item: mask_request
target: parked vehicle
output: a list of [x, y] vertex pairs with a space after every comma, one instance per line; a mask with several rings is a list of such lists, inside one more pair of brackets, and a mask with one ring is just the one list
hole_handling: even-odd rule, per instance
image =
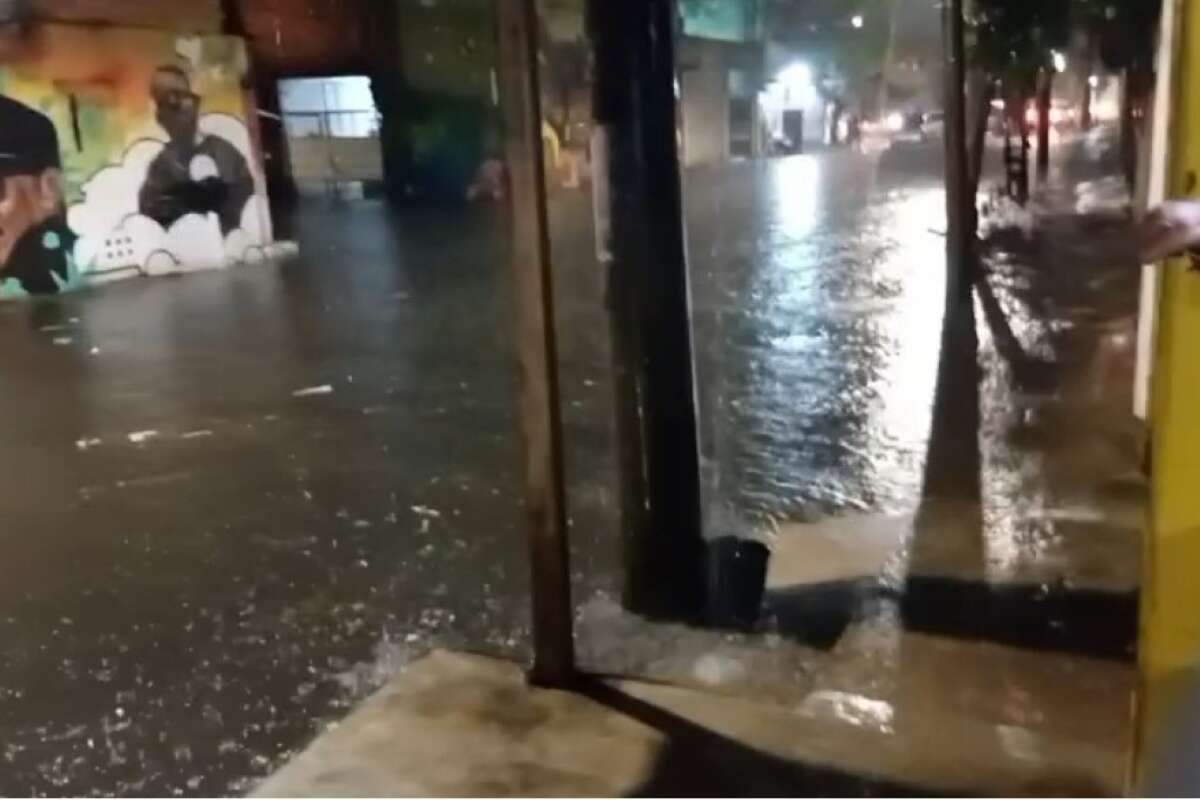
[[929, 139], [940, 139], [944, 137], [945, 131], [945, 114], [941, 111], [933, 111], [925, 114], [921, 126], [921, 132], [924, 138]]

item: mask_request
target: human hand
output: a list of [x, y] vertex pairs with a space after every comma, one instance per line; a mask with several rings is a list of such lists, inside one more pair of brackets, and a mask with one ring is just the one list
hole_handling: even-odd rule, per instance
[[1142, 263], [1155, 263], [1200, 247], [1200, 200], [1177, 200], [1167, 202], [1151, 211], [1141, 222], [1138, 229], [1139, 251]]

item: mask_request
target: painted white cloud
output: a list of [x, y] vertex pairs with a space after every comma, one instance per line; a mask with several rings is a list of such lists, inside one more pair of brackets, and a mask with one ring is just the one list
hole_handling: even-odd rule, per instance
[[226, 263], [233, 264], [243, 263], [255, 264], [265, 260], [265, 246], [270, 243], [269, 212], [265, 199], [258, 194], [248, 201], [243, 212], [239, 229], [232, 231], [224, 242]]
[[[68, 223], [78, 237], [75, 252], [76, 261], [83, 273], [135, 268], [150, 275], [214, 268], [243, 263], [255, 263], [263, 259], [265, 245], [271, 241], [271, 225], [261, 175], [254, 169], [257, 194], [249, 200], [243, 212], [240, 228], [223, 237], [217, 215], [187, 215], [166, 230], [154, 220], [140, 214], [139, 193], [151, 164], [162, 151], [164, 142], [146, 139], [138, 141], [127, 150], [121, 163], [104, 168], [82, 186], [83, 200], [68, 210]], [[199, 127], [204, 134], [218, 136], [232, 143], [253, 165], [248, 130], [240, 120], [222, 113], [202, 116]], [[212, 158], [200, 157], [191, 166], [196, 178], [216, 173]]]
[[86, 270], [100, 254], [109, 235], [117, 229], [125, 219], [139, 213], [139, 191], [145, 180], [150, 165], [163, 149], [163, 142], [141, 139], [127, 150], [122, 163], [103, 168], [81, 187], [84, 200], [68, 209], [68, 224], [80, 239], [76, 252], [77, 260]]

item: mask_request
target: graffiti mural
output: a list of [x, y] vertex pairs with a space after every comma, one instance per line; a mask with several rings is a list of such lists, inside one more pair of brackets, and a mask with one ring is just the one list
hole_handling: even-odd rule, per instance
[[20, 103], [0, 96], [0, 275], [30, 294], [54, 293], [71, 282], [71, 252], [76, 238], [67, 225], [57, 133], [52, 123], [45, 115]]
[[54, 293], [99, 280], [221, 267], [262, 260], [272, 235], [257, 147], [250, 124], [255, 110], [242, 86], [247, 64], [242, 41], [229, 37], [179, 37], [171, 33], [49, 25], [32, 29], [14, 57], [0, 65], [0, 239], [0, 296]]

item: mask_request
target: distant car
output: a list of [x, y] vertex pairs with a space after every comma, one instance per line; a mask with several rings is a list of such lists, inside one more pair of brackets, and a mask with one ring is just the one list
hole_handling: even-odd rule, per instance
[[[1077, 128], [1079, 123], [1079, 111], [1075, 106], [1064, 101], [1055, 100], [1050, 109], [1050, 119], [1051, 127], [1061, 133], [1072, 130]], [[1036, 131], [1040, 118], [1038, 107], [1032, 101], [1026, 110], [1026, 122], [1030, 129]]]
[[888, 115], [885, 119], [886, 128], [893, 142], [919, 142], [924, 138], [922, 130], [925, 114], [919, 111], [897, 111]]
[[925, 113], [921, 126], [921, 132], [924, 137], [928, 139], [939, 139], [944, 137], [945, 129], [945, 112], [937, 111]]

